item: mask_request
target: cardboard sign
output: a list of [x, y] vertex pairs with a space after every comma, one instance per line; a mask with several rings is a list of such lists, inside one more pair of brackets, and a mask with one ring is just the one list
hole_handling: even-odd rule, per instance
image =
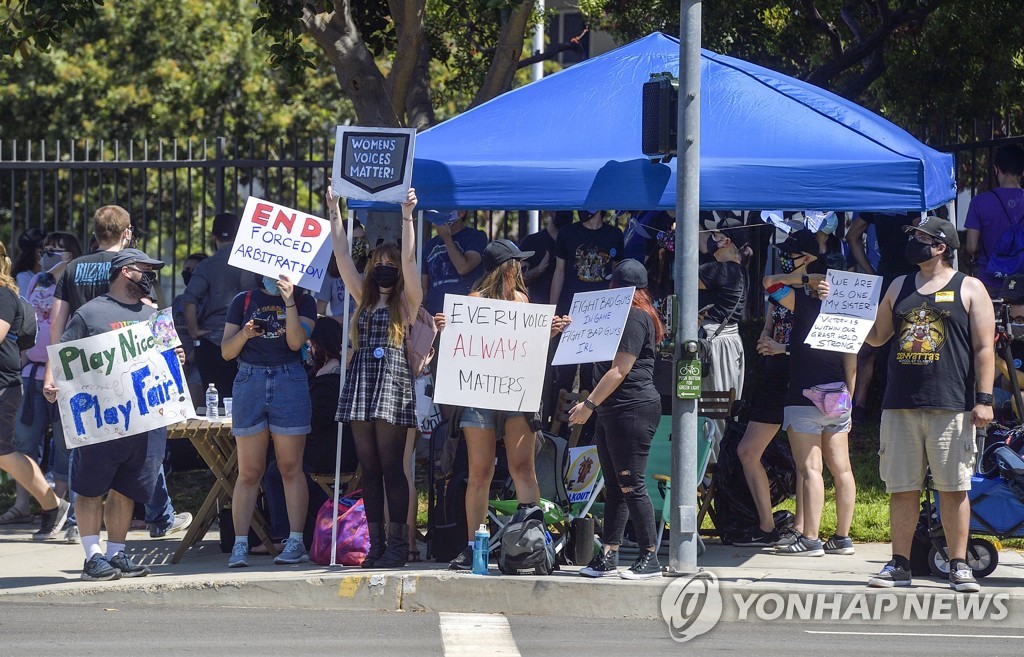
[[846, 353], [858, 353], [873, 325], [879, 303], [882, 277], [830, 269], [826, 274], [830, 289], [829, 295], [822, 303], [821, 310], [805, 341], [813, 348]]
[[615, 356], [630, 309], [635, 288], [629, 287], [574, 294], [569, 311], [572, 322], [563, 332], [552, 363], [556, 365], [612, 361]]
[[441, 335], [438, 354], [434, 399], [436, 403], [497, 410], [535, 412], [540, 408], [554, 306], [504, 301], [448, 294], [445, 298], [444, 308], [447, 324]]
[[570, 448], [568, 452], [569, 462], [568, 476], [566, 480], [566, 486], [570, 503], [587, 502], [592, 495], [600, 473], [600, 467], [597, 448], [594, 444], [589, 446]]
[[323, 219], [290, 208], [249, 196], [227, 264], [276, 279], [281, 274], [286, 274], [294, 285], [319, 293], [324, 281], [331, 253], [330, 224]]
[[175, 348], [181, 344], [174, 328], [171, 309], [164, 309], [148, 320], [95, 336], [48, 346], [47, 350], [59, 392], [56, 401], [68, 449], [114, 440], [170, 425], [195, 416], [193, 404]]
[[336, 195], [355, 199], [399, 203], [404, 201], [411, 184], [416, 130], [412, 128], [370, 128], [354, 126], [337, 126], [332, 175], [332, 186]]
[[434, 386], [432, 374], [424, 374], [415, 380], [416, 398], [416, 416], [421, 435], [425, 440], [431, 440], [434, 429], [441, 424], [443, 419], [438, 405], [434, 402], [431, 394]]

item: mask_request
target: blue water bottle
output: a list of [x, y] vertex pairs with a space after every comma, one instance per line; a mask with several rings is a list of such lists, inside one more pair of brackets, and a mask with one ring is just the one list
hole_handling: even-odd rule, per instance
[[474, 535], [473, 561], [472, 574], [486, 575], [488, 572], [489, 548], [489, 532], [486, 524], [481, 524]]

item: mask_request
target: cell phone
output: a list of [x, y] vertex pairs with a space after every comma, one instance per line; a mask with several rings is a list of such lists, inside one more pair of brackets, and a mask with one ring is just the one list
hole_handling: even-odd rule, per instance
[[251, 321], [252, 321], [254, 327], [265, 333], [269, 330], [269, 323], [267, 319], [257, 317], [253, 317]]

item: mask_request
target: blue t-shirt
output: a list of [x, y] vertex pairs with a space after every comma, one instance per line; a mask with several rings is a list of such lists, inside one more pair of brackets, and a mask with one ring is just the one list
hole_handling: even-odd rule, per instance
[[[483, 262], [465, 276], [459, 274], [449, 256], [444, 241], [438, 236], [428, 241], [424, 248], [424, 271], [428, 276], [428, 288], [426, 292], [425, 306], [431, 314], [442, 313], [445, 294], [468, 295], [476, 281], [484, 274]], [[488, 241], [486, 234], [482, 231], [467, 226], [452, 236], [453, 241], [461, 253], [475, 251], [482, 255]]]
[[[286, 311], [282, 297], [271, 295], [260, 289], [240, 293], [234, 297], [228, 307], [226, 322], [242, 327], [252, 318], [256, 317], [267, 321], [268, 329], [262, 336], [251, 339], [246, 343], [238, 357], [239, 362], [252, 365], [271, 366], [301, 362], [300, 352], [291, 350], [287, 344], [286, 333]], [[308, 320], [309, 327], [313, 325], [316, 319], [316, 304], [312, 295], [305, 293], [296, 301], [299, 318]], [[246, 296], [251, 294], [247, 309]]]

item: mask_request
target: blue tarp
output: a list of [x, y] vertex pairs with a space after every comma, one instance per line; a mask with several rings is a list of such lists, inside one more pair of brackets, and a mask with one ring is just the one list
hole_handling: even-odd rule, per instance
[[[679, 42], [659, 32], [505, 94], [419, 134], [416, 141], [413, 180], [422, 207], [437, 209], [671, 209], [676, 207], [675, 159], [668, 165], [651, 163], [641, 152], [641, 88], [653, 72], [679, 72]], [[811, 85], [755, 65], [705, 50], [702, 54], [701, 208], [706, 210], [783, 209], [876, 210], [929, 210], [955, 197], [954, 157], [928, 148], [899, 127], [845, 99]]]

